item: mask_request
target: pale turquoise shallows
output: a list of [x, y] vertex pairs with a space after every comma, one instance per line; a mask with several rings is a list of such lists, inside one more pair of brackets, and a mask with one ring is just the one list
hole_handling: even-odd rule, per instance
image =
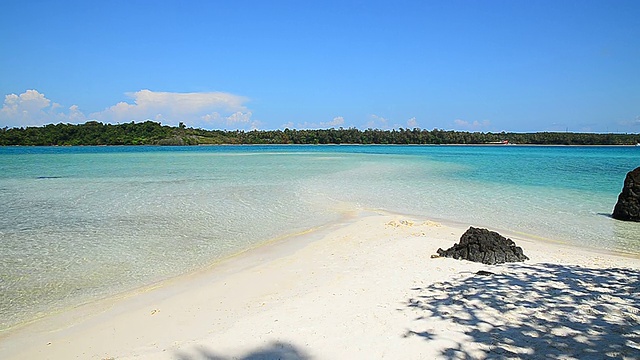
[[0, 147], [0, 330], [63, 308], [151, 283], [205, 266], [219, 258], [273, 238], [305, 230], [340, 219], [348, 209], [379, 209], [522, 233], [598, 248], [640, 254], [640, 223], [624, 223], [609, 218], [627, 172], [640, 165], [640, 148], [635, 147], [401, 146], [218, 146], [214, 147], [90, 147], [56, 148]]

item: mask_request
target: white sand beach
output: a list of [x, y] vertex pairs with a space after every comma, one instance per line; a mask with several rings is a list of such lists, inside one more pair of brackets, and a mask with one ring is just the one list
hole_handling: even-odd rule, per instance
[[[0, 359], [186, 359], [459, 359], [514, 358], [565, 359], [640, 358], [640, 258], [606, 253], [500, 232], [520, 245], [530, 260], [526, 262], [491, 266], [445, 258], [431, 258], [438, 248], [446, 249], [457, 242], [468, 226], [445, 224], [409, 216], [369, 213], [309, 234], [265, 245], [223, 261], [210, 268], [122, 296], [82, 306], [0, 335]], [[476, 274], [480, 269], [494, 273], [486, 276]]]

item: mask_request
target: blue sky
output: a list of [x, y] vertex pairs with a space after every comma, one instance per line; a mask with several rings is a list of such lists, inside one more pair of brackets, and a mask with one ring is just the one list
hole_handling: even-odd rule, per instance
[[477, 131], [545, 131], [640, 132], [640, 1], [635, 0], [373, 1], [67, 1], [33, 1], [5, 2], [0, 13], [0, 95], [4, 96], [0, 117], [0, 127], [29, 126], [50, 123], [81, 123], [90, 120], [113, 123], [152, 120], [175, 126], [181, 121], [188, 126], [210, 129], [356, 128], [432, 128]]

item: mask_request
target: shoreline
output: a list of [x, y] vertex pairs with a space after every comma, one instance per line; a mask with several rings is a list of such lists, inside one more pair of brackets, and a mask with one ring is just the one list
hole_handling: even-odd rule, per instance
[[[550, 243], [508, 232], [497, 231], [515, 241], [532, 260], [524, 263], [490, 266], [445, 258], [431, 259], [438, 247], [449, 248], [469, 226], [449, 221], [439, 222], [416, 216], [367, 211], [307, 232], [265, 242], [196, 271], [47, 317], [0, 335], [0, 357], [5, 359], [20, 358], [175, 358], [196, 359], [219, 353], [240, 356], [263, 348], [282, 356], [284, 350], [299, 357], [329, 358], [348, 354], [359, 357], [417, 358], [439, 354], [452, 341], [462, 343], [468, 334], [463, 330], [450, 334], [445, 342], [433, 340], [429, 345], [416, 329], [423, 325], [433, 326], [432, 321], [443, 321], [452, 328], [460, 325], [455, 319], [433, 318], [416, 322], [396, 308], [405, 308], [415, 289], [433, 289], [434, 284], [463, 280], [479, 270], [498, 272], [544, 271], [545, 266], [581, 266], [591, 270], [630, 269], [637, 276], [640, 265], [637, 257], [597, 252], [562, 243]], [[637, 315], [639, 304], [626, 298], [628, 308], [621, 310], [627, 317]], [[466, 353], [482, 355], [486, 350], [482, 341], [476, 341]], [[403, 310], [407, 314], [421, 306]], [[636, 326], [632, 330], [640, 334], [636, 316]], [[390, 328], [397, 330], [393, 335], [386, 333]]]
[[400, 144], [348, 143], [303, 144], [283, 143], [282, 144], [274, 143], [257, 144], [253, 143], [238, 144], [228, 143], [220, 144], [164, 145], [155, 144], [121, 145], [0, 145], [0, 147], [11, 148], [21, 147], [26, 148], [45, 148], [49, 147], [58, 148], [76, 148], [99, 147], [161, 147], [165, 148], [178, 147], [238, 147], [242, 146], [255, 147], [270, 147], [283, 146], [287, 147], [292, 146], [312, 147], [325, 146], [333, 147], [338, 146], [360, 146], [365, 147], [369, 146], [378, 147], [390, 146], [394, 147], [399, 146], [417, 147], [454, 146], [470, 147], [481, 146], [512, 147], [510, 146], [521, 147], [621, 147], [638, 147], [638, 144], [544, 144], [522, 143], [511, 143], [507, 144], [497, 143], [471, 143], [463, 144], [453, 143], [431, 144]]
[[278, 251], [291, 252], [307, 245], [311, 242], [317, 240], [332, 228], [338, 225], [347, 223], [357, 217], [345, 211], [340, 218], [325, 224], [294, 233], [289, 233], [253, 244], [246, 248], [224, 255], [210, 263], [190, 270], [184, 273], [172, 276], [99, 297], [94, 299], [54, 309], [38, 317], [20, 322], [0, 330], [0, 344], [3, 338], [24, 328], [42, 322], [47, 322], [47, 319], [69, 313], [84, 313], [83, 309], [88, 308], [101, 307], [144, 293], [172, 285], [177, 282], [186, 281], [223, 267], [238, 258], [249, 257], [259, 254], [270, 254]]

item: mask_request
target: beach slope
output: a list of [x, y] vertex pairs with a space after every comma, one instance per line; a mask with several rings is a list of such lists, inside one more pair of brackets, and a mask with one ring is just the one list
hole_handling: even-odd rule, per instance
[[456, 242], [467, 227], [399, 215], [365, 214], [302, 238], [289, 239], [257, 248], [221, 262], [211, 268], [122, 296], [86, 305], [9, 332], [0, 338], [0, 359], [285, 359], [384, 358], [392, 359], [573, 358], [638, 358], [640, 353], [640, 259], [632, 257], [604, 253], [508, 234], [532, 260], [526, 262], [491, 266], [445, 258], [431, 258], [438, 248], [448, 248]]

